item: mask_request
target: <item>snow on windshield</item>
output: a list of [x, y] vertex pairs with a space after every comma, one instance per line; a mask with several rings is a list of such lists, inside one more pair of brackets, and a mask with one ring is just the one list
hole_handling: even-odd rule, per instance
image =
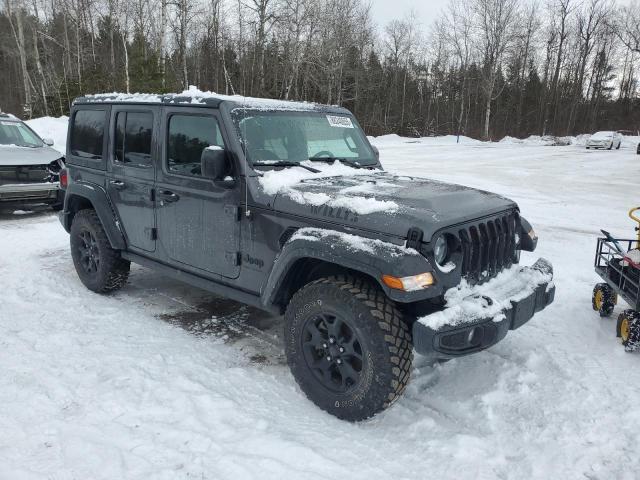
[[[367, 169], [357, 169], [337, 162], [333, 164], [320, 164], [312, 162], [300, 162], [303, 164], [321, 171], [317, 173], [311, 172], [301, 167], [291, 167], [279, 170], [266, 171], [258, 180], [265, 193], [272, 195], [279, 194], [285, 195], [300, 204], [317, 206], [326, 205], [336, 208], [348, 208], [362, 215], [378, 212], [394, 213], [398, 211], [399, 205], [393, 201], [376, 199], [374, 189], [378, 191], [383, 188], [393, 186], [389, 183], [365, 185], [351, 184], [332, 195], [322, 192], [317, 193], [304, 191], [299, 189], [303, 182], [314, 180], [313, 185], [322, 187], [324, 179], [341, 176], [352, 177], [371, 175], [374, 171]], [[386, 174], [378, 171], [383, 178]]]
[[592, 139], [603, 138], [609, 138], [613, 136], [614, 132], [610, 131], [600, 131], [598, 132], [597, 132], [591, 136]]

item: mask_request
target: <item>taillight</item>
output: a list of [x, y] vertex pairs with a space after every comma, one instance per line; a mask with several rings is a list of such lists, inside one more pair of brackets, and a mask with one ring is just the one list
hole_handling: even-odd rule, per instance
[[59, 178], [60, 186], [65, 189], [68, 185], [68, 173], [66, 169], [62, 169], [59, 174]]

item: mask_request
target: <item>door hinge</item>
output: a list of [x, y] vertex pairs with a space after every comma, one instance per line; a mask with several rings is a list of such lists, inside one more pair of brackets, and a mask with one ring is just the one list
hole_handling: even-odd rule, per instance
[[226, 205], [225, 204], [224, 209], [225, 214], [229, 215], [237, 221], [241, 221], [241, 211], [239, 206], [233, 205]]
[[154, 188], [150, 189], [150, 201], [154, 202], [156, 199], [156, 193]]
[[157, 240], [158, 236], [158, 233], [157, 228], [153, 227], [155, 228], [151, 228], [151, 240]]
[[225, 257], [227, 261], [230, 265], [237, 266], [241, 265], [241, 253], [239, 252], [225, 252]]

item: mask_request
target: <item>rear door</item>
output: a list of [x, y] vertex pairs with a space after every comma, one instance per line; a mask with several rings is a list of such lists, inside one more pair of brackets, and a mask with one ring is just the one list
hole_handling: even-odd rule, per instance
[[119, 217], [130, 249], [145, 252], [154, 252], [156, 247], [156, 227], [154, 193], [155, 169], [157, 154], [155, 147], [160, 108], [151, 106], [133, 106], [119, 105], [112, 108], [111, 117], [110, 154], [110, 173], [107, 184], [107, 190]]
[[[181, 267], [187, 267], [196, 273], [216, 274], [229, 278], [236, 278], [240, 273], [239, 258], [240, 234], [239, 207], [240, 199], [239, 182], [232, 188], [221, 186], [201, 175], [200, 160], [203, 149], [214, 144], [224, 148], [226, 135], [218, 110], [181, 107], [163, 107], [162, 129], [164, 137], [162, 169], [158, 171], [157, 198], [158, 238], [168, 262]], [[230, 163], [229, 175], [234, 176], [236, 171]]]

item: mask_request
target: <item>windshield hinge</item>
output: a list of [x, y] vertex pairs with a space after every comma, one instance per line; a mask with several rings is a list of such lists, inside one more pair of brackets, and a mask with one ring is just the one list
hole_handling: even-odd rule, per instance
[[406, 245], [407, 248], [412, 248], [419, 251], [420, 250], [420, 246], [422, 242], [423, 236], [423, 231], [417, 227], [413, 227], [408, 230]]

